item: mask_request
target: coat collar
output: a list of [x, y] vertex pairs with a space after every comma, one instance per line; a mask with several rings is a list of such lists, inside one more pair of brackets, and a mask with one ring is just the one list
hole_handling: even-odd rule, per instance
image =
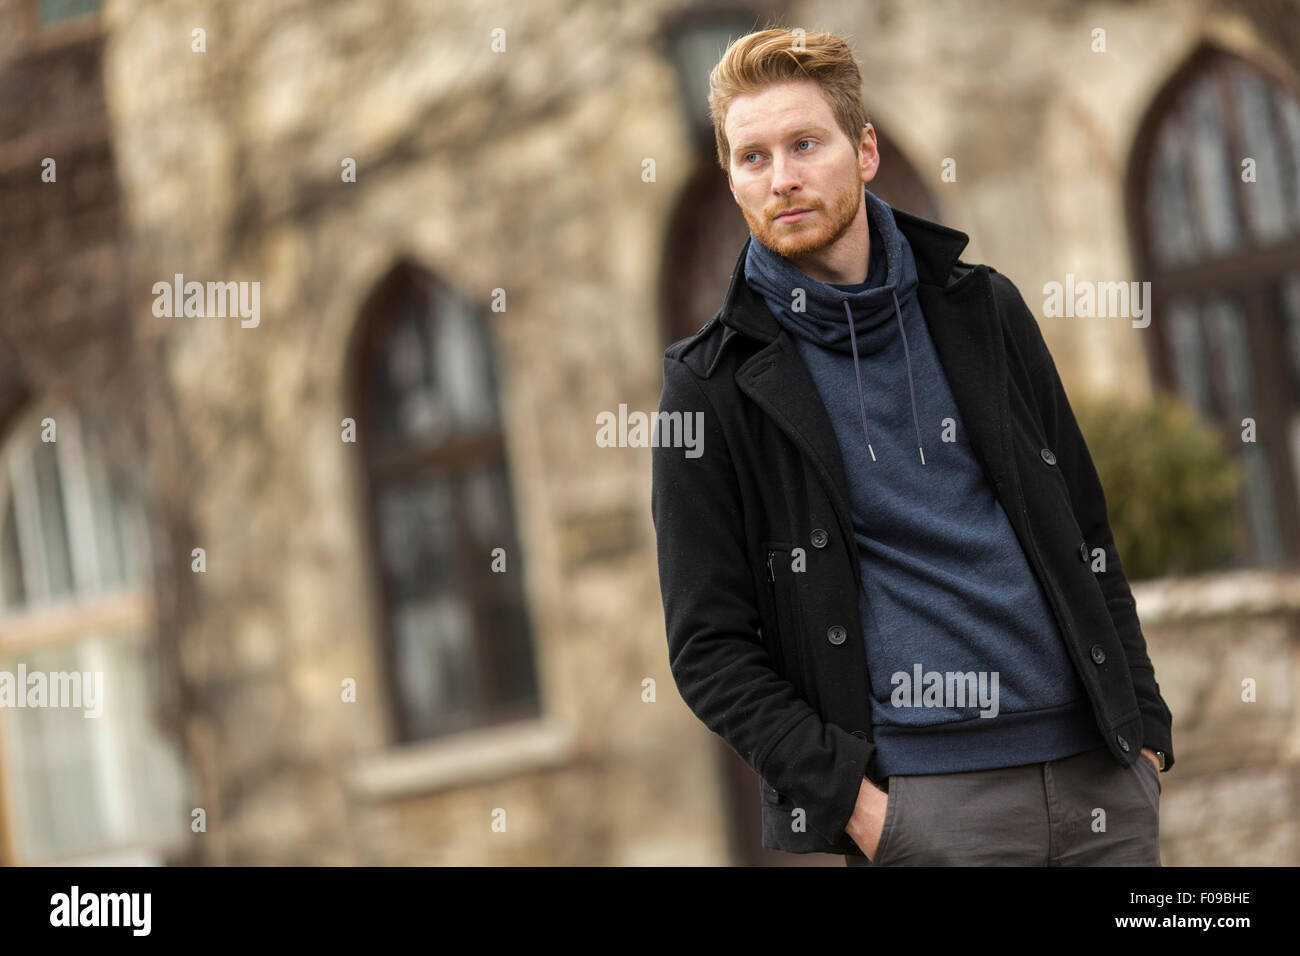
[[[916, 264], [919, 284], [944, 288], [961, 253], [970, 241], [965, 233], [891, 207], [898, 228], [911, 247]], [[777, 338], [779, 324], [765, 305], [759, 306], [761, 299], [748, 285], [744, 277], [744, 265], [750, 244], [753, 240], [751, 234], [740, 251], [720, 313], [720, 321], [730, 328], [767, 342]]]

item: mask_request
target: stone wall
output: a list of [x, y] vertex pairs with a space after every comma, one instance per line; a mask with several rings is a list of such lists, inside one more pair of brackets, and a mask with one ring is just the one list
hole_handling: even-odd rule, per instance
[[1300, 657], [1300, 578], [1293, 574], [1257, 572], [1238, 573], [1143, 582], [1133, 587], [1138, 611], [1162, 693], [1173, 715], [1174, 767], [1162, 776], [1161, 835], [1163, 864], [1170, 866], [1300, 865]]

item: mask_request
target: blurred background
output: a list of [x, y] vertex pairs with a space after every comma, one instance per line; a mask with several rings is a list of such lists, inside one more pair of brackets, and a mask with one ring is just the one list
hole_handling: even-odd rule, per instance
[[[103, 672], [106, 713], [96, 720], [69, 709], [0, 709], [0, 863], [843, 865], [843, 858], [761, 850], [758, 777], [682, 704], [669, 673], [650, 511], [650, 449], [599, 447], [597, 414], [658, 408], [665, 346], [698, 330], [718, 308], [747, 230], [716, 161], [705, 97], [709, 72], [730, 39], [771, 24], [842, 32], [855, 46], [883, 159], [875, 194], [972, 237], [963, 258], [1008, 274], [1038, 318], [1097, 463], [1160, 685], [1174, 716], [1175, 769], [1163, 777], [1162, 848], [1165, 865], [1300, 864], [1300, 0], [715, 3], [650, 0], [187, 2], [177, 0], [0, 0], [0, 670]], [[1067, 278], [1152, 283], [1152, 321], [1044, 316], [1043, 285]], [[260, 320], [160, 314], [153, 287], [183, 281], [259, 283]]]

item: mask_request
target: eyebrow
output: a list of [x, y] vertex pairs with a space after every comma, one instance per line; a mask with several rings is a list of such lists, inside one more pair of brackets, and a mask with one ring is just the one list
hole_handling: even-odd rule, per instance
[[[829, 134], [828, 130], [819, 126], [814, 125], [801, 127], [786, 135], [786, 139], [803, 136], [808, 133], [816, 133], [824, 136]], [[748, 142], [735, 148], [732, 152], [733, 156], [742, 155], [747, 152], [760, 147], [764, 144]]]

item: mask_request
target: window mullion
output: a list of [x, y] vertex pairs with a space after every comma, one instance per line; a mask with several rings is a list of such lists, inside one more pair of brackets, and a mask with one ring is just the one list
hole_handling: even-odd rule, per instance
[[30, 446], [22, 445], [9, 456], [9, 467], [15, 507], [20, 556], [26, 588], [25, 600], [28, 606], [50, 603], [50, 583], [40, 519], [40, 503], [34, 475], [34, 453]]
[[85, 452], [79, 420], [70, 416], [70, 421], [64, 426], [62, 440], [55, 443], [59, 478], [62, 490], [67, 533], [74, 579], [74, 593], [79, 595], [97, 593], [102, 585], [97, 551]]

